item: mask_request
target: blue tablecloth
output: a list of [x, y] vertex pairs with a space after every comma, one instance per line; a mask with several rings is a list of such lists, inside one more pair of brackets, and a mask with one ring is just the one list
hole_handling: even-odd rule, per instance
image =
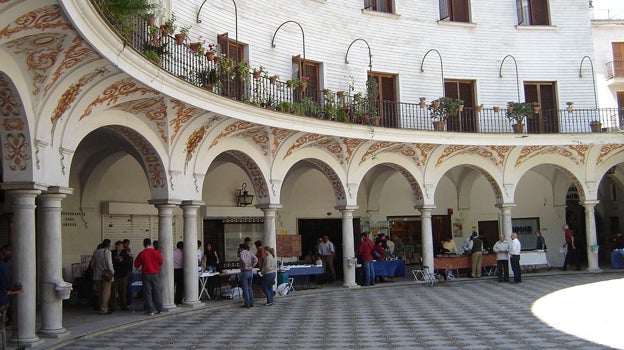
[[300, 276], [324, 274], [324, 270], [323, 266], [311, 265], [312, 266], [307, 266], [303, 267], [295, 266], [288, 267], [287, 271], [288, 275], [292, 277], [295, 276]]
[[621, 269], [624, 268], [624, 249], [617, 249], [612, 251], [611, 255], [611, 259], [612, 267], [617, 269]]
[[394, 260], [374, 261], [373, 264], [376, 276], [387, 276], [391, 277], [398, 276], [406, 276], [406, 267], [404, 261], [399, 259], [400, 260]]

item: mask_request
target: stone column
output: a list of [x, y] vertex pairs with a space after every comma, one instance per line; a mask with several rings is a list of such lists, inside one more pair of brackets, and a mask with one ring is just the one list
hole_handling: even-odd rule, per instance
[[342, 212], [342, 244], [343, 256], [343, 271], [344, 281], [343, 286], [348, 288], [359, 287], [356, 283], [355, 263], [350, 266], [349, 261], [355, 259], [354, 235], [353, 224], [353, 213], [356, 207], [349, 207], [347, 208], [338, 209]]
[[497, 204], [502, 214], [502, 232], [506, 240], [510, 240], [512, 231], [512, 216], [511, 209], [517, 205], [510, 203]]
[[201, 201], [183, 201], [181, 205], [183, 212], [184, 228], [183, 226], [184, 246], [183, 250], [184, 260], [184, 275], [185, 299], [183, 305], [189, 307], [195, 307], [201, 305], [198, 297], [199, 291], [198, 275], [197, 252], [197, 214], [202, 202]]
[[40, 302], [41, 326], [38, 333], [43, 337], [60, 338], [70, 334], [63, 326], [63, 301], [56, 295], [56, 285], [62, 281], [62, 244], [61, 201], [74, 190], [69, 189], [51, 188], [39, 196], [38, 223], [39, 227], [37, 241], [40, 259]]
[[585, 226], [586, 234], [588, 265], [588, 270], [592, 272], [600, 272], [601, 270], [598, 263], [598, 249], [594, 253], [590, 248], [592, 245], [597, 246], [596, 224], [595, 221], [595, 206], [600, 202], [596, 200], [587, 200], [582, 203], [585, 208]]
[[23, 292], [13, 297], [12, 303], [14, 310], [14, 320], [15, 326], [13, 335], [10, 339], [10, 343], [18, 343], [22, 346], [30, 347], [42, 342], [35, 333], [36, 321], [36, 257], [35, 230], [35, 197], [41, 193], [41, 189], [25, 189], [9, 190], [13, 203], [14, 222], [13, 241], [13, 282], [22, 284]]
[[264, 226], [263, 239], [262, 241], [264, 245], [272, 247], [275, 251], [276, 256], [280, 256], [276, 248], [276, 227], [275, 223], [277, 208], [261, 208], [264, 213]]
[[431, 272], [433, 272], [435, 268], [434, 264], [433, 245], [432, 220], [431, 222], [432, 211], [436, 206], [431, 206], [426, 205], [417, 208], [421, 213], [422, 242], [422, 252], [423, 266], [428, 266]]
[[163, 257], [163, 264], [160, 271], [160, 286], [163, 305], [163, 309], [167, 310], [177, 307], [174, 303], [173, 256], [173, 210], [178, 203], [172, 203], [165, 201], [150, 201], [158, 210], [159, 226], [158, 232], [159, 250]]

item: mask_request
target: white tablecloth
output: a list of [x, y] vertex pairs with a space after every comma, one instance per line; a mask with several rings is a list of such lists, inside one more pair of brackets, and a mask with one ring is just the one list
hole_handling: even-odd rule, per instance
[[537, 250], [533, 251], [527, 251], [521, 252], [520, 261], [520, 266], [527, 266], [546, 265], [550, 267], [550, 264], [548, 263], [545, 251], [541, 250]]

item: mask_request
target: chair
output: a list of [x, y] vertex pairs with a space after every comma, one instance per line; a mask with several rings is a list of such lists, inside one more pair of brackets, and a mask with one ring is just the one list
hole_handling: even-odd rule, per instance
[[290, 290], [291, 291], [295, 291], [294, 284], [294, 277], [289, 277], [288, 280], [288, 286]]
[[423, 266], [423, 268], [421, 269], [416, 269], [412, 270], [413, 277], [415, 282], [423, 284], [428, 284], [432, 286], [434, 286], [435, 283], [437, 279], [435, 273], [431, 272], [428, 266]]

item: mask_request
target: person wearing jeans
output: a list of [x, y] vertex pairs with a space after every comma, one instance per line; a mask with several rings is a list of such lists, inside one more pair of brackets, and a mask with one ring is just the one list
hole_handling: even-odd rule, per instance
[[253, 293], [252, 287], [253, 275], [253, 268], [258, 262], [258, 258], [249, 251], [249, 246], [243, 243], [239, 245], [239, 266], [241, 271], [240, 276], [240, 284], [243, 292], [244, 304], [241, 306], [247, 308], [253, 307], [254, 298]]
[[274, 298], [273, 287], [275, 283], [277, 267], [273, 248], [267, 246], [263, 249], [266, 253], [263, 260], [263, 265], [261, 270], [262, 278], [262, 290], [267, 298], [266, 306], [272, 306]]
[[364, 281], [364, 286], [375, 285], [375, 273], [373, 263], [372, 251], [375, 249], [375, 245], [369, 237], [367, 232], [361, 233], [361, 243], [358, 248], [357, 253], [361, 258], [362, 265], [364, 269], [365, 278]]

